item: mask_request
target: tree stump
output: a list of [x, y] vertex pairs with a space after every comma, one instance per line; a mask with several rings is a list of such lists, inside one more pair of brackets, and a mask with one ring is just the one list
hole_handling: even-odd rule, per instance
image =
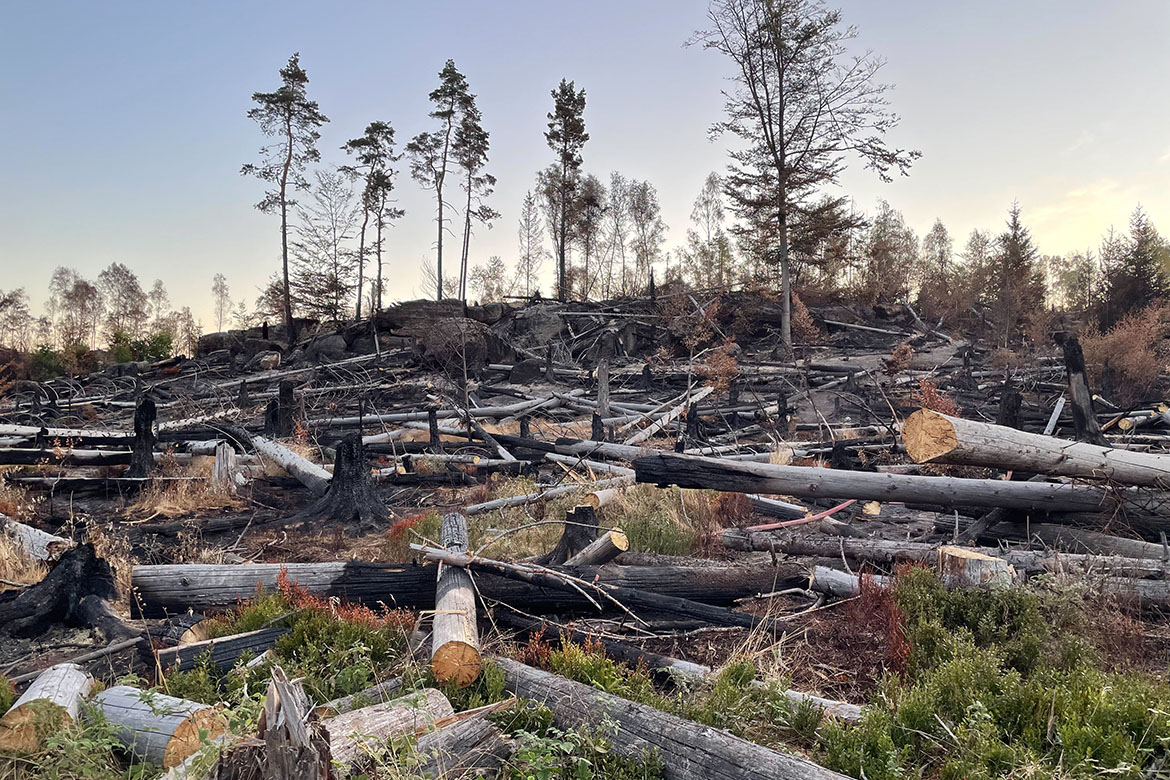
[[137, 632], [125, 626], [109, 607], [109, 602], [117, 598], [116, 585], [112, 570], [106, 561], [97, 557], [93, 545], [86, 543], [64, 553], [56, 565], [41, 582], [23, 590], [14, 600], [0, 605], [0, 632], [18, 636], [34, 636], [40, 634], [50, 625], [62, 621], [68, 625], [99, 628], [108, 634], [118, 635]]
[[124, 476], [140, 478], [148, 476], [154, 469], [154, 450], [156, 442], [154, 427], [157, 411], [154, 401], [148, 397], [142, 399], [136, 408], [134, 419], [134, 429], [135, 435], [131, 463]]
[[360, 434], [353, 434], [346, 437], [338, 444], [332, 477], [324, 495], [294, 518], [300, 521], [315, 522], [328, 520], [344, 523], [356, 522], [363, 529], [378, 527], [388, 519], [389, 513], [385, 505], [376, 492], [370, 470], [366, 462]]
[[584, 504], [566, 512], [565, 523], [563, 533], [553, 550], [537, 558], [535, 562], [541, 565], [560, 565], [583, 550], [597, 538], [599, 531], [599, 522], [592, 504]]

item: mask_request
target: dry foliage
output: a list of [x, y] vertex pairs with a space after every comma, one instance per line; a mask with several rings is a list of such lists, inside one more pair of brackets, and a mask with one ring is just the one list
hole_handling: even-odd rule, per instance
[[40, 581], [47, 572], [47, 568], [42, 562], [31, 559], [17, 542], [5, 533], [0, 530], [0, 582], [0, 592], [12, 584], [32, 584]]
[[706, 354], [704, 363], [696, 367], [697, 372], [719, 393], [726, 393], [739, 372], [738, 363], [736, 356], [740, 350], [739, 346], [731, 339], [727, 339], [721, 345], [710, 350]]
[[405, 632], [414, 628], [415, 617], [409, 610], [397, 609], [390, 609], [384, 606], [382, 610], [376, 611], [364, 605], [345, 602], [335, 598], [322, 598], [313, 594], [290, 579], [287, 569], [282, 569], [277, 578], [277, 590], [289, 606], [297, 610], [310, 610], [328, 613], [339, 620], [364, 626], [370, 629], [394, 628]]
[[902, 342], [893, 349], [889, 358], [883, 359], [885, 373], [890, 376], [894, 376], [907, 369], [914, 355], [914, 348], [907, 342]]
[[1165, 321], [1170, 314], [1170, 307], [1156, 305], [1125, 317], [1104, 334], [1086, 335], [1081, 340], [1087, 368], [1092, 382], [1119, 404], [1130, 404], [1149, 398], [1166, 363], [1169, 353], [1165, 341], [1168, 331]]
[[790, 323], [792, 336], [794, 343], [807, 344], [816, 343], [820, 338], [820, 333], [807, 307], [794, 291], [791, 296], [791, 319]]
[[3, 478], [4, 474], [0, 473], [0, 513], [12, 519], [17, 520], [27, 517], [35, 508], [37, 501], [31, 497], [27, 489], [16, 483], [9, 482]]
[[1013, 369], [1021, 367], [1025, 361], [1021, 354], [1008, 348], [1002, 347], [996, 349], [992, 354], [990, 358], [991, 365], [995, 368], [1000, 369]]
[[928, 378], [924, 377], [919, 380], [919, 388], [914, 395], [915, 401], [919, 403], [923, 408], [932, 410], [947, 415], [958, 416], [961, 410], [954, 400], [941, 393], [933, 381]]
[[160, 517], [170, 519], [188, 516], [195, 512], [228, 509], [239, 505], [240, 501], [231, 492], [213, 487], [210, 477], [214, 459], [208, 458], [201, 463], [194, 464], [186, 470], [171, 462], [162, 461], [160, 469], [164, 475], [186, 477], [186, 479], [155, 481], [140, 491], [136, 501], [126, 509], [127, 516], [139, 520], [148, 520]]

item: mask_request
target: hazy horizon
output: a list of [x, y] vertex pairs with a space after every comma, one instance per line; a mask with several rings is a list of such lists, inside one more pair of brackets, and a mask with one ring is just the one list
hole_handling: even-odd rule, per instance
[[[726, 168], [725, 143], [708, 140], [708, 127], [720, 118], [727, 63], [718, 54], [682, 44], [704, 21], [706, 3], [657, 0], [635, 4], [603, 0], [584, 8], [526, 1], [497, 5], [460, 0], [435, 11], [430, 3], [334, 4], [325, 12], [306, 3], [188, 6], [47, 3], [9, 8], [0, 61], [8, 75], [0, 90], [10, 114], [0, 131], [7, 154], [0, 204], [0, 248], [5, 290], [24, 286], [39, 314], [53, 267], [70, 265], [90, 279], [115, 260], [131, 267], [145, 288], [161, 277], [176, 308], [188, 305], [210, 331], [212, 276], [224, 273], [234, 297], [253, 305], [259, 286], [279, 265], [278, 218], [254, 210], [263, 185], [238, 173], [265, 141], [246, 116], [252, 92], [276, 88], [279, 69], [296, 50], [310, 77], [309, 94], [330, 119], [319, 145], [326, 165], [344, 160], [339, 146], [377, 118], [393, 124], [399, 147], [429, 125], [427, 97], [445, 60], [452, 57], [476, 94], [493, 145], [487, 170], [500, 180], [490, 204], [503, 214], [491, 230], [479, 229], [472, 242], [472, 264], [496, 255], [513, 263], [520, 201], [553, 156], [543, 140], [551, 90], [563, 76], [587, 91], [585, 171], [605, 180], [613, 169], [658, 187], [670, 251], [684, 242], [691, 206], [708, 173]], [[924, 152], [909, 177], [884, 185], [866, 170], [847, 170], [840, 190], [866, 212], [886, 198], [921, 236], [941, 217], [959, 248], [973, 227], [998, 233], [1014, 200], [1042, 253], [1060, 255], [1095, 247], [1111, 226], [1122, 230], [1139, 202], [1163, 234], [1170, 233], [1170, 111], [1162, 81], [1170, 69], [1170, 4], [1152, 0], [1011, 3], [1003, 0], [973, 6], [912, 0], [880, 5], [850, 0], [838, 3], [847, 22], [860, 28], [857, 44], [888, 59], [882, 78], [897, 85], [890, 99], [903, 120], [890, 142]], [[396, 195], [407, 214], [390, 230], [387, 245], [389, 299], [427, 295], [418, 282], [423, 259], [434, 255], [433, 198], [410, 178], [402, 160]]]

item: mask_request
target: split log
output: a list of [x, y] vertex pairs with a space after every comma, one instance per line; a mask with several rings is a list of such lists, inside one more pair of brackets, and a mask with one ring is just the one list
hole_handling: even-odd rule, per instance
[[223, 493], [235, 494], [237, 485], [236, 480], [237, 476], [236, 457], [234, 449], [226, 442], [221, 441], [216, 445], [214, 454], [215, 458], [211, 478], [212, 488]]
[[144, 397], [139, 403], [136, 409], [133, 422], [135, 435], [131, 463], [125, 475], [132, 478], [147, 477], [155, 469], [154, 451], [156, 440], [154, 426], [157, 413], [155, 402], [148, 397]]
[[67, 551], [76, 545], [73, 541], [40, 530], [28, 525], [13, 520], [0, 513], [0, 530], [12, 538], [29, 557], [34, 560], [51, 562], [56, 560]]
[[931, 410], [923, 409], [909, 416], [903, 427], [902, 438], [908, 454], [917, 463], [935, 462], [1031, 471], [1052, 475], [1099, 478], [1128, 484], [1162, 488], [1170, 487], [1170, 456], [1116, 449], [1083, 442], [1072, 442], [992, 424], [949, 416]]
[[46, 738], [64, 725], [65, 721], [77, 721], [80, 704], [88, 695], [95, 680], [84, 670], [74, 663], [61, 663], [42, 672], [0, 720], [0, 752], [32, 753], [39, 749]]
[[734, 736], [724, 731], [695, 723], [647, 706], [627, 700], [505, 658], [497, 658], [496, 662], [506, 675], [506, 688], [518, 697], [542, 703], [552, 710], [554, 719], [561, 728], [591, 727], [606, 718], [617, 725], [609, 740], [618, 753], [637, 759], [648, 749], [657, 750], [663, 762], [665, 780], [743, 780], [760, 777], [785, 778], [792, 780], [838, 780], [845, 777], [801, 758], [765, 748]]
[[203, 745], [201, 734], [211, 739], [226, 732], [226, 721], [213, 707], [152, 691], [145, 691], [129, 686], [121, 685], [104, 690], [93, 699], [96, 709], [112, 725], [116, 727], [116, 737], [120, 743], [141, 760], [168, 768], [179, 764]]
[[[132, 569], [133, 605], [148, 615], [186, 612], [189, 608], [204, 612], [231, 608], [262, 593], [275, 593], [280, 572], [287, 571], [288, 580], [313, 594], [376, 607], [382, 603], [394, 608], [431, 609], [435, 604], [436, 567], [428, 565], [349, 562], [258, 564], [185, 564], [137, 565]], [[729, 604], [739, 599], [804, 580], [803, 567], [787, 563], [775, 568], [753, 564], [734, 565], [706, 563], [702, 565], [610, 566], [578, 568], [572, 573], [586, 581], [597, 581], [713, 604]], [[477, 578], [477, 586], [485, 598], [537, 608], [574, 607], [589, 604], [580, 594], [546, 589], [487, 575]]]
[[513, 742], [482, 716], [461, 719], [423, 736], [417, 742], [415, 753], [422, 761], [410, 771], [419, 777], [446, 780], [463, 777], [493, 777], [514, 752]]
[[274, 646], [277, 640], [289, 631], [285, 627], [270, 627], [257, 630], [205, 640], [190, 642], [157, 651], [158, 665], [165, 670], [187, 671], [195, 667], [206, 656], [212, 667], [222, 672], [232, 669], [244, 654], [258, 656]]
[[[442, 683], [453, 683], [458, 687], [465, 687], [478, 678], [482, 668], [474, 588], [469, 572], [465, 569], [442, 564], [438, 568], [432, 636], [431, 668], [435, 679]], [[468, 546], [467, 520], [457, 512], [444, 515], [441, 532], [441, 542], [450, 552], [466, 554]]]
[[516, 580], [540, 587], [570, 593], [580, 593], [602, 609], [615, 607], [619, 604], [627, 608], [642, 609], [690, 618], [714, 625], [754, 628], [760, 626], [770, 630], [779, 630], [780, 623], [776, 620], [673, 596], [621, 586], [579, 576], [580, 571], [575, 571], [569, 576], [557, 570], [536, 566], [509, 563], [425, 546], [412, 544], [411, 548], [422, 553], [430, 560]]
[[337, 698], [316, 707], [315, 712], [323, 718], [327, 718], [342, 714], [361, 707], [384, 702], [392, 698], [402, 689], [403, 683], [402, 678], [394, 677], [351, 695]]
[[603, 565], [629, 549], [629, 542], [625, 533], [616, 528], [608, 530], [575, 555], [564, 561], [563, 565], [568, 568], [590, 565]]
[[376, 493], [370, 469], [366, 463], [360, 434], [353, 434], [344, 438], [338, 445], [332, 475], [324, 493], [317, 501], [293, 517], [292, 521], [319, 523], [330, 521], [342, 523], [356, 523], [365, 528], [381, 527], [389, 517], [389, 511]]
[[1116, 491], [1092, 485], [1019, 482], [1006, 482], [1001, 480], [907, 475], [729, 461], [677, 454], [661, 454], [639, 458], [634, 463], [637, 481], [664, 485], [747, 493], [772, 493], [814, 498], [859, 499], [889, 501], [946, 506], [988, 506], [1048, 512], [1102, 512], [1114, 507], [1118, 496], [1128, 505], [1169, 509], [1162, 494], [1144, 497], [1132, 491]]
[[302, 483], [316, 496], [324, 496], [328, 490], [331, 474], [320, 466], [293, 452], [284, 446], [260, 436], [252, 436], [251, 442], [257, 453], [271, 460], [281, 468]]
[[384, 703], [376, 704], [334, 716], [323, 721], [323, 725], [328, 732], [332, 759], [343, 765], [349, 764], [373, 746], [381, 746], [392, 737], [411, 734], [431, 727], [438, 721], [454, 714], [454, 710], [445, 696], [438, 689], [426, 688]]

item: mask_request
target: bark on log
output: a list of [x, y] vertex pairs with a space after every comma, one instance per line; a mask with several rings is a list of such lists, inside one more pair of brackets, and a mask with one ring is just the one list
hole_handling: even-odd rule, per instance
[[166, 671], [175, 670], [182, 671], [193, 669], [206, 655], [214, 668], [222, 672], [232, 669], [244, 654], [258, 656], [274, 646], [277, 640], [289, 631], [285, 627], [270, 627], [238, 634], [192, 642], [158, 650], [157, 657], [159, 666]]
[[328, 490], [331, 474], [320, 466], [311, 462], [280, 444], [259, 436], [255, 436], [250, 438], [253, 446], [259, 454], [271, 460], [281, 468], [302, 483], [316, 496], [324, 496]]
[[[431, 565], [350, 562], [259, 564], [188, 564], [136, 565], [132, 571], [132, 585], [137, 595], [134, 606], [153, 616], [186, 612], [189, 608], [202, 612], [227, 609], [254, 597], [259, 592], [275, 592], [280, 571], [287, 571], [289, 581], [320, 597], [332, 597], [376, 607], [382, 602], [391, 607], [433, 609], [437, 568]], [[805, 577], [802, 567], [792, 564], [773, 568], [757, 565], [705, 565], [688, 566], [623, 566], [583, 567], [573, 571], [577, 577], [715, 604], [727, 604], [790, 583], [799, 583]], [[542, 588], [488, 575], [477, 577], [478, 590], [487, 598], [536, 608], [581, 606], [589, 604], [580, 594]]]
[[720, 730], [694, 723], [650, 707], [627, 700], [505, 658], [497, 658], [496, 662], [506, 674], [506, 688], [519, 697], [539, 702], [550, 708], [557, 724], [563, 728], [592, 727], [605, 717], [615, 722], [616, 728], [609, 740], [620, 754], [637, 759], [648, 749], [657, 750], [663, 762], [665, 780], [740, 780], [763, 777], [797, 780], [835, 780], [845, 777], [804, 759], [765, 748]]
[[395, 697], [402, 688], [403, 684], [402, 678], [394, 677], [351, 695], [337, 698], [316, 707], [314, 711], [322, 718], [327, 718], [348, 712], [357, 708], [385, 702]]
[[1164, 495], [1143, 496], [1132, 491], [1114, 491], [1094, 485], [1014, 482], [990, 479], [973, 479], [846, 471], [822, 468], [738, 462], [676, 454], [660, 454], [638, 458], [634, 463], [638, 482], [734, 492], [787, 494], [800, 497], [894, 501], [945, 506], [987, 506], [1051, 512], [1101, 512], [1113, 509], [1118, 493], [1126, 505], [1167, 508]]
[[486, 573], [514, 579], [544, 588], [561, 591], [567, 594], [582, 593], [591, 598], [594, 604], [604, 609], [616, 608], [614, 601], [627, 608], [640, 609], [692, 618], [714, 625], [754, 628], [759, 626], [769, 630], [780, 630], [781, 624], [776, 620], [673, 596], [632, 588], [619, 586], [580, 576], [580, 570], [574, 570], [569, 579], [562, 573], [552, 569], [504, 562], [412, 544], [412, 549], [422, 552], [429, 559]]
[[514, 751], [514, 744], [493, 725], [483, 717], [470, 717], [458, 721], [423, 736], [418, 740], [415, 753], [422, 761], [411, 770], [420, 777], [447, 780], [464, 777], [493, 777]]
[[584, 504], [567, 511], [564, 528], [555, 547], [547, 553], [536, 557], [532, 562], [542, 565], [562, 565], [570, 558], [576, 555], [596, 539], [599, 532], [599, 523], [592, 504]]
[[365, 707], [331, 717], [322, 722], [328, 732], [332, 759], [343, 765], [348, 764], [373, 747], [379, 747], [392, 737], [411, 734], [431, 727], [438, 721], [454, 714], [454, 710], [445, 696], [438, 689], [426, 688], [386, 702]]
[[570, 568], [589, 565], [603, 565], [629, 549], [628, 537], [619, 529], [609, 529], [578, 553], [564, 561], [563, 565]]
[[104, 690], [94, 698], [95, 707], [117, 730], [116, 739], [139, 759], [168, 768], [179, 764], [202, 746], [201, 731], [211, 739], [226, 732], [226, 724], [222, 716], [210, 706], [154, 692], [149, 692], [123, 685]]
[[54, 733], [68, 721], [77, 721], [80, 704], [88, 695], [94, 680], [85, 670], [73, 663], [61, 663], [41, 673], [0, 720], [0, 752], [35, 753], [43, 744], [45, 739]]
[[1082, 442], [1072, 442], [977, 421], [958, 418], [923, 409], [909, 416], [903, 427], [902, 438], [908, 454], [916, 463], [934, 462], [1032, 471], [1051, 475], [1099, 478], [1128, 484], [1170, 489], [1170, 456], [1116, 449]]
[[[436, 606], [433, 621], [431, 667], [435, 679], [442, 683], [451, 683], [464, 688], [478, 678], [482, 667], [477, 619], [475, 589], [468, 571], [460, 568], [439, 564], [436, 588]], [[441, 542], [447, 550], [458, 553], [467, 553], [468, 537], [466, 519], [457, 512], [444, 515], [441, 531]]]

